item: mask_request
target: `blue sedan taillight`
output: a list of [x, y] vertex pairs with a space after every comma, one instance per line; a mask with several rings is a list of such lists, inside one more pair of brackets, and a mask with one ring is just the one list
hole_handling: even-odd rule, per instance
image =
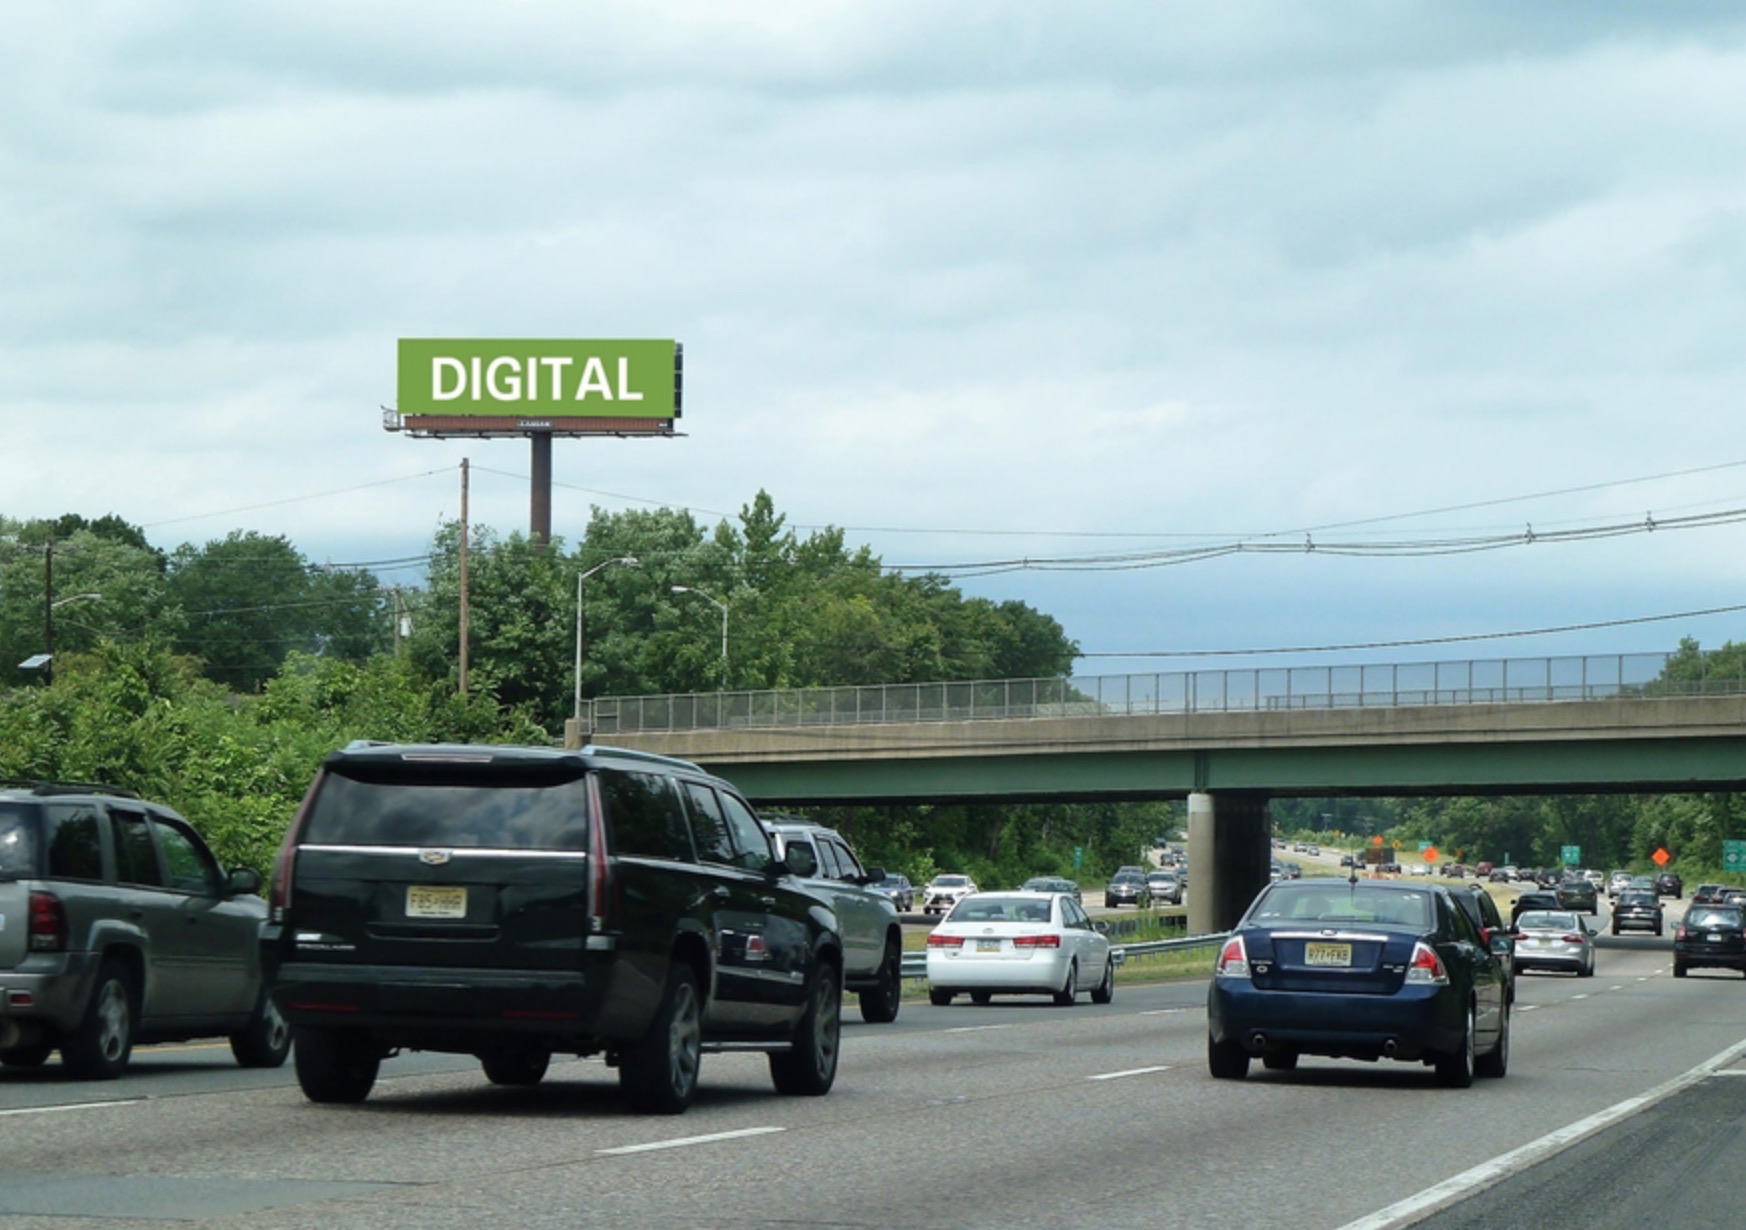
[[1250, 978], [1250, 969], [1243, 939], [1240, 935], [1229, 938], [1222, 948], [1215, 964], [1215, 976], [1222, 978]]

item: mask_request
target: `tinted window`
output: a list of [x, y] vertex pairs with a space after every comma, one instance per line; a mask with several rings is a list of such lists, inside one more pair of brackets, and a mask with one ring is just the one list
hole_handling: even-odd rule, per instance
[[118, 811], [112, 813], [118, 882], [151, 887], [163, 887], [164, 881], [146, 815], [136, 812]]
[[575, 777], [528, 781], [527, 777], [424, 773], [413, 779], [403, 775], [327, 772], [322, 781], [301, 840], [310, 844], [405, 846], [427, 848], [498, 848], [584, 851], [587, 845], [587, 799], [584, 781]]
[[961, 900], [948, 915], [951, 922], [994, 921], [1018, 921], [1049, 922], [1051, 915], [1051, 902], [1045, 899], [1019, 898], [994, 894], [976, 894]]
[[47, 833], [48, 863], [47, 874], [52, 878], [100, 881], [104, 880], [100, 812], [90, 804], [51, 804], [43, 808]]
[[156, 822], [157, 835], [168, 872], [169, 886], [177, 890], [195, 894], [212, 895], [218, 892], [218, 870], [214, 860], [191, 833], [173, 822], [160, 819]]
[[681, 788], [689, 804], [693, 833], [699, 857], [705, 861], [735, 866], [736, 854], [730, 829], [715, 792], [707, 786], [692, 782], [683, 782]]
[[31, 814], [36, 809], [0, 803], [0, 877], [21, 877], [34, 875], [34, 845], [32, 834]]
[[1686, 925], [1691, 928], [1728, 928], [1737, 929], [1742, 926], [1742, 912], [1737, 908], [1691, 908], [1686, 917]]
[[735, 795], [725, 792], [717, 792], [726, 817], [734, 835], [739, 865], [752, 870], [765, 870], [775, 861], [769, 836], [749, 807]]
[[695, 859], [688, 827], [680, 801], [668, 778], [657, 774], [603, 770], [599, 775], [602, 800], [615, 854], [651, 857], [690, 862]]
[[821, 843], [830, 848], [834, 854], [838, 869], [837, 877], [848, 881], [858, 879], [863, 873], [861, 866], [856, 858], [846, 845], [834, 839], [827, 838]]

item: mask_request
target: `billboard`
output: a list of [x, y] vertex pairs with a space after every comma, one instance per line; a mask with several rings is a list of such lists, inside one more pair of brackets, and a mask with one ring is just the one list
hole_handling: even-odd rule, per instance
[[500, 434], [530, 432], [671, 432], [672, 420], [680, 417], [682, 346], [671, 340], [438, 339], [399, 339], [397, 359], [397, 416], [408, 430], [460, 434]]

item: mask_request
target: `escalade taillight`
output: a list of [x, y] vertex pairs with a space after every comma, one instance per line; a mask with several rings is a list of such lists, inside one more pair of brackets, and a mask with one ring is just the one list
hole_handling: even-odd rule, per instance
[[58, 897], [47, 891], [33, 891], [29, 898], [28, 925], [28, 947], [31, 952], [61, 952], [66, 950], [68, 942], [68, 929], [65, 908]]
[[275, 860], [269, 895], [270, 912], [273, 921], [282, 921], [291, 901], [296, 850], [309, 815], [320, 778], [319, 774], [307, 791], [292, 822], [288, 827]]
[[604, 823], [604, 812], [597, 775], [591, 773], [587, 779], [589, 894], [588, 909], [588, 935], [604, 934], [609, 914], [611, 883]]

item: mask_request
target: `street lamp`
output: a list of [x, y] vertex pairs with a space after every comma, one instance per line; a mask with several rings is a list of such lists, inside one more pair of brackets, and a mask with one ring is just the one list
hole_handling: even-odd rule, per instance
[[44, 612], [45, 652], [40, 658], [45, 686], [52, 683], [52, 662], [54, 654], [54, 636], [52, 612], [62, 606], [78, 601], [101, 600], [102, 595], [95, 592], [85, 592], [46, 602]]
[[630, 567], [640, 567], [640, 561], [632, 556], [622, 556], [609, 559], [579, 574], [577, 580], [575, 636], [574, 689], [574, 718], [578, 737], [582, 736], [582, 676], [583, 654], [583, 606], [584, 584], [587, 578], [613, 565], [624, 565]]
[[702, 590], [684, 585], [675, 585], [670, 587], [673, 593], [692, 593], [715, 605], [720, 610], [722, 619], [721, 634], [721, 690], [725, 692], [728, 679], [728, 607], [726, 603], [719, 600]]

